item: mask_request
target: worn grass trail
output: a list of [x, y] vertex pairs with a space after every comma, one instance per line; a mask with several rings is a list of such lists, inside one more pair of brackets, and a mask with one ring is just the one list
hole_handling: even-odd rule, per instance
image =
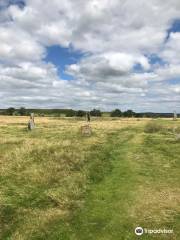
[[133, 217], [131, 217], [131, 211], [134, 200], [134, 193], [136, 190], [136, 177], [134, 173], [133, 167], [129, 161], [127, 154], [132, 151], [133, 145], [130, 149], [130, 143], [134, 137], [135, 132], [130, 129], [126, 129], [112, 135], [111, 136], [108, 143], [105, 147], [105, 151], [110, 153], [108, 157], [106, 157], [106, 161], [110, 161], [112, 165], [112, 171], [107, 175], [106, 175], [102, 181], [96, 183], [86, 197], [86, 202], [84, 208], [76, 214], [72, 223], [73, 229], [77, 234], [76, 239], [90, 240], [91, 239], [131, 239], [127, 237], [132, 236], [133, 230]]

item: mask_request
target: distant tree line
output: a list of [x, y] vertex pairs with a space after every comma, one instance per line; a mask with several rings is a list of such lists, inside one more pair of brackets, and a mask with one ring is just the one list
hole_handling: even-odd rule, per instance
[[[87, 112], [87, 111], [80, 110], [64, 109], [27, 109], [23, 107], [16, 109], [12, 107], [5, 109], [0, 109], [0, 115], [18, 116], [27, 116], [31, 114], [32, 112], [40, 116], [47, 116], [49, 115], [54, 116], [58, 116], [75, 117], [82, 117], [86, 116]], [[100, 117], [102, 116], [102, 112], [100, 110], [94, 109], [89, 112], [91, 116]]]
[[117, 109], [116, 109], [112, 111], [110, 115], [112, 117], [135, 117], [136, 115], [136, 113], [134, 111], [130, 110], [129, 110], [122, 112], [121, 110]]
[[[157, 118], [161, 117], [166, 118], [172, 118], [174, 115], [174, 113], [161, 113], [147, 112], [137, 113], [131, 110], [129, 110], [122, 112], [121, 110], [117, 109], [113, 110], [110, 114], [111, 117], [133, 117], [140, 118], [144, 117], [149, 118]], [[177, 114], [177, 117], [180, 117], [180, 114]]]
[[[27, 109], [23, 107], [22, 107], [18, 109], [11, 107], [10, 108], [4, 109], [0, 109], [0, 115], [21, 116], [29, 116], [32, 111], [35, 115], [40, 116], [52, 116], [57, 117], [61, 116], [68, 117], [85, 117], [87, 113], [88, 112], [83, 110], [63, 109]], [[110, 112], [108, 112], [104, 113], [97, 109], [92, 109], [94, 110], [89, 111], [90, 116], [95, 117], [100, 117], [104, 115], [112, 117], [135, 117], [139, 118], [144, 117], [150, 118], [167, 117], [173, 117], [173, 113], [157, 113], [149, 112], [137, 113], [132, 110], [121, 111], [120, 109], [116, 109]], [[180, 117], [180, 114], [177, 114], [178, 117]]]
[[29, 115], [28, 110], [23, 107], [22, 107], [18, 109], [16, 109], [12, 107], [9, 108], [4, 110], [1, 110], [0, 113], [3, 115], [7, 115], [14, 116], [12, 115], [17, 116], [24, 116]]
[[[74, 116], [78, 117], [82, 117], [86, 116], [87, 112], [87, 111], [80, 110], [76, 111], [71, 109], [69, 110], [67, 110], [66, 117], [74, 117]], [[102, 112], [100, 110], [94, 109], [89, 112], [90, 114], [90, 116], [99, 117], [103, 116], [102, 115]]]

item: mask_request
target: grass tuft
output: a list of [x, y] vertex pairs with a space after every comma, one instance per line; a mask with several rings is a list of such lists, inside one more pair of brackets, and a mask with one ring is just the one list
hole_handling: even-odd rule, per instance
[[147, 123], [144, 128], [144, 132], [147, 133], [155, 133], [159, 132], [163, 130], [163, 126], [159, 123], [154, 121], [151, 121]]

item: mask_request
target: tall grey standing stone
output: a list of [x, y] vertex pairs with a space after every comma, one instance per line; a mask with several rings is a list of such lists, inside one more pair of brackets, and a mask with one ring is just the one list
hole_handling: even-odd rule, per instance
[[177, 120], [177, 115], [176, 111], [174, 111], [174, 115], [173, 120]]
[[34, 117], [34, 113], [31, 113], [30, 116], [30, 118], [28, 122], [28, 130], [33, 130], [35, 127]]
[[30, 119], [32, 119], [34, 123], [34, 113], [31, 113], [30, 115]]

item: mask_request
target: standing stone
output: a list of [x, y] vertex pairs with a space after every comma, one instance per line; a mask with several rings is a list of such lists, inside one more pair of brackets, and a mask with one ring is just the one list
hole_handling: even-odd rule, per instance
[[177, 115], [176, 111], [174, 111], [174, 115], [173, 120], [177, 120]]
[[92, 130], [90, 126], [91, 125], [83, 125], [85, 126], [81, 126], [81, 134], [84, 136], [90, 136], [92, 134]]
[[30, 118], [28, 122], [28, 130], [33, 130], [35, 127], [34, 117], [34, 113], [31, 113], [30, 116]]
[[30, 115], [30, 119], [32, 119], [34, 123], [34, 113], [31, 113]]
[[90, 122], [90, 113], [88, 111], [86, 114], [87, 122]]

